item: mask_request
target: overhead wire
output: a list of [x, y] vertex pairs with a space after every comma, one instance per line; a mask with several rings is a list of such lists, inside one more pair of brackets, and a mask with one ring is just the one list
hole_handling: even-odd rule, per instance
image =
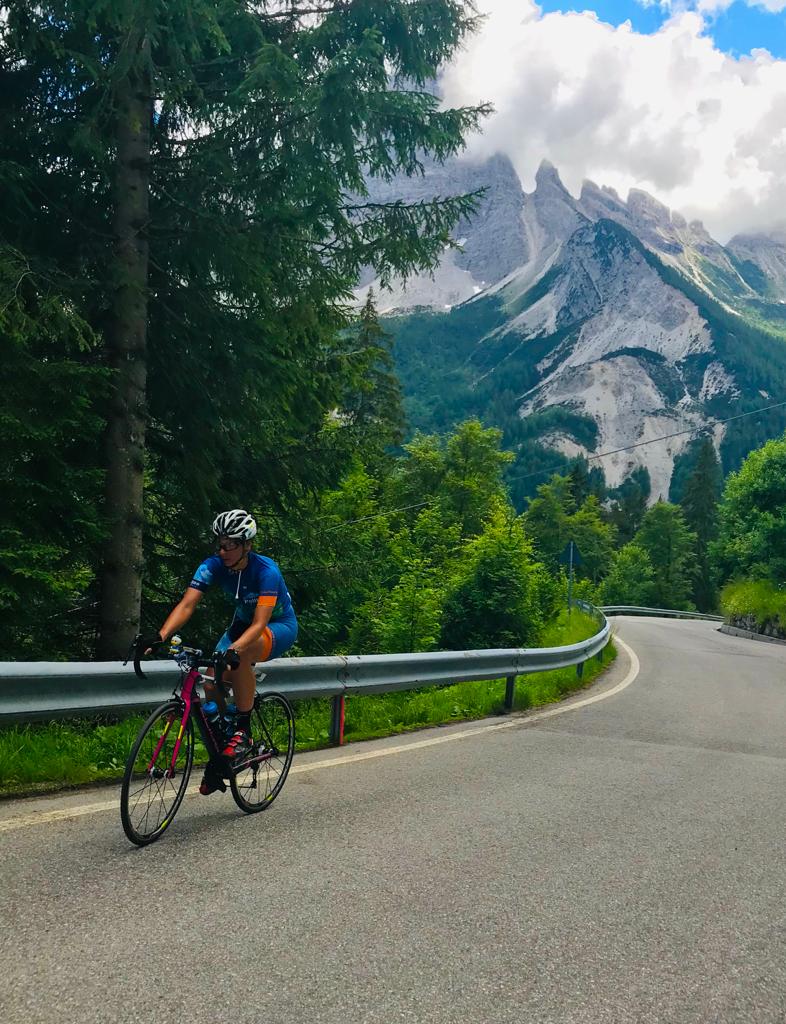
[[[755, 415], [786, 406], [786, 400], [756, 409], [723, 418], [717, 418], [700, 425], [694, 427], [638, 442], [603, 452], [585, 456], [587, 462], [594, 461], [616, 454], [652, 444], [658, 442], [686, 435], [706, 432], [713, 427]], [[557, 473], [566, 468], [564, 464], [533, 471], [529, 473], [512, 475], [505, 478], [506, 482], [525, 479], [549, 473]]]
[[[615, 454], [681, 436], [705, 432], [713, 427], [746, 418], [776, 409], [786, 407], [786, 399], [760, 408], [715, 419], [694, 427], [638, 442], [625, 446], [588, 456], [587, 461], [597, 460]], [[433, 497], [424, 501], [388, 509], [369, 515], [342, 522], [320, 532], [328, 533], [360, 523], [432, 504], [437, 499]], [[364, 558], [348, 562], [325, 564], [315, 564], [298, 567], [282, 567], [286, 572], [301, 575], [340, 569], [352, 568], [360, 564], [367, 564]], [[506, 482], [528, 478], [549, 473], [564, 471], [566, 465], [562, 464], [528, 473], [505, 478]], [[330, 516], [325, 516], [316, 521], [322, 521]]]

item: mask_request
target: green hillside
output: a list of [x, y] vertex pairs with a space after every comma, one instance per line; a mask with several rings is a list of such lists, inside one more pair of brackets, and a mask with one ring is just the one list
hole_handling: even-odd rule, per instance
[[[506, 303], [502, 294], [471, 300], [444, 313], [424, 309], [386, 319], [386, 327], [393, 337], [396, 365], [401, 381], [409, 430], [429, 432], [445, 431], [470, 416], [503, 430], [504, 444], [518, 456], [508, 474], [515, 479], [518, 500], [532, 493], [544, 477], [536, 475], [541, 469], [568, 465], [566, 457], [543, 446], [541, 439], [558, 431], [594, 451], [598, 430], [592, 418], [566, 408], [552, 408], [522, 420], [518, 414], [521, 396], [540, 383], [539, 363], [561, 345], [570, 346], [577, 338], [584, 320], [572, 318], [570, 309], [561, 310], [556, 322], [563, 325], [554, 334], [527, 339], [509, 326], [514, 317], [546, 295], [561, 273], [556, 266], [531, 288]], [[666, 284], [684, 293], [698, 308], [708, 325], [714, 341], [715, 352], [691, 354], [675, 366], [657, 353], [641, 347], [622, 347], [604, 358], [626, 355], [638, 357], [668, 403], [678, 403], [686, 384], [694, 395], [699, 391], [708, 365], [718, 358], [733, 377], [741, 393], [736, 399], [721, 394], [705, 402], [706, 417], [723, 419], [786, 398], [786, 309], [765, 299], [751, 300], [740, 280], [707, 263], [707, 280], [723, 301], [716, 300], [674, 268], [665, 265], [630, 232], [613, 221], [599, 221], [595, 245], [603, 260], [616, 245], [640, 253]], [[736, 468], [749, 451], [786, 429], [786, 410], [776, 409], [735, 422], [727, 431], [720, 452], [725, 473]], [[741, 303], [745, 292], [744, 312], [731, 312], [724, 300]], [[739, 268], [754, 285], [754, 271], [748, 266]]]

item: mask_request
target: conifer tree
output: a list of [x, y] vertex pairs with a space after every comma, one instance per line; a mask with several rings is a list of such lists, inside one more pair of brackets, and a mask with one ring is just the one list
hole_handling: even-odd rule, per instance
[[717, 535], [718, 507], [722, 483], [722, 471], [711, 438], [705, 437], [700, 446], [692, 472], [684, 484], [681, 505], [687, 524], [696, 536], [697, 565], [694, 586], [694, 600], [700, 611], [713, 611], [717, 605], [717, 592], [714, 569], [710, 561], [709, 546]]
[[647, 551], [632, 542], [622, 547], [615, 555], [610, 571], [601, 584], [598, 596], [599, 602], [604, 605], [629, 605], [643, 607], [652, 607], [657, 599], [653, 582], [655, 573]]
[[654, 606], [664, 608], [687, 609], [691, 607], [691, 598], [695, 568], [696, 535], [689, 530], [680, 507], [659, 500], [655, 505], [648, 510], [634, 539], [634, 544], [645, 551], [654, 570], [653, 591]]
[[616, 529], [620, 543], [625, 544], [631, 540], [639, 528], [647, 509], [647, 503], [651, 490], [649, 473], [646, 467], [637, 467], [616, 491], [617, 497], [611, 503], [608, 515], [609, 520]]
[[[444, 110], [427, 85], [477, 22], [472, 4], [454, 0], [318, 3], [303, 11], [297, 3], [224, 4], [214, 0], [41, 0], [7, 0], [0, 38], [3, 101], [0, 108], [0, 246], [19, 251], [37, 274], [56, 272], [64, 306], [78, 311], [98, 340], [91, 361], [110, 370], [111, 392], [103, 412], [106, 544], [101, 564], [100, 655], [112, 658], [123, 652], [138, 623], [145, 519], [148, 556], [175, 552], [157, 586], [176, 576], [175, 560], [198, 547], [211, 510], [240, 502], [285, 509], [307, 489], [328, 484], [337, 467], [322, 444], [325, 416], [338, 404], [345, 382], [335, 376], [334, 339], [347, 320], [342, 307], [363, 266], [372, 265], [383, 280], [436, 266], [457, 220], [471, 212], [475, 196], [448, 197], [412, 205], [368, 202], [366, 178], [419, 172], [424, 153], [440, 161], [456, 153], [486, 108]], [[50, 337], [50, 360], [65, 358], [57, 337]], [[151, 500], [142, 503], [146, 480]]]
[[570, 478], [554, 475], [547, 483], [539, 485], [537, 489], [537, 496], [531, 500], [524, 516], [525, 528], [528, 536], [532, 539], [537, 557], [545, 563], [550, 569], [555, 570], [558, 564], [558, 560], [570, 538], [569, 519], [575, 508]]
[[404, 418], [400, 385], [394, 369], [390, 337], [380, 323], [374, 300], [373, 289], [369, 289], [366, 300], [356, 320], [345, 333], [344, 346], [338, 354], [344, 365], [346, 390], [339, 403], [338, 411], [343, 424], [351, 428], [355, 445], [363, 451], [366, 460], [401, 442], [403, 436]]

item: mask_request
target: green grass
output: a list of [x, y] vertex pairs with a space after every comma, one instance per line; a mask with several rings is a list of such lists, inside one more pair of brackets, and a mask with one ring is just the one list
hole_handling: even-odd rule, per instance
[[[37, 723], [0, 729], [0, 795], [53, 791], [63, 788], [120, 779], [129, 749], [146, 715], [134, 715], [115, 722], [77, 721]], [[350, 742], [393, 735], [440, 724], [477, 719], [502, 712], [506, 684], [504, 679], [378, 695], [353, 695], [346, 699], [345, 740]], [[575, 668], [518, 677], [514, 708], [521, 710], [558, 701], [568, 694], [589, 684], [604, 668], [596, 658], [585, 664], [583, 678], [578, 680]], [[295, 701], [297, 751], [312, 750], [329, 745], [331, 700]], [[565, 613], [549, 628], [543, 640], [543, 647], [571, 644], [590, 636], [598, 628], [592, 619], [575, 610], [569, 622]], [[206, 761], [205, 750], [197, 739], [195, 761]], [[604, 665], [617, 654], [610, 643], [604, 657]]]
[[761, 628], [771, 626], [786, 632], [786, 592], [776, 584], [769, 581], [738, 581], [727, 584], [723, 589], [721, 595], [721, 607], [725, 616], [729, 618], [754, 620], [753, 625]]

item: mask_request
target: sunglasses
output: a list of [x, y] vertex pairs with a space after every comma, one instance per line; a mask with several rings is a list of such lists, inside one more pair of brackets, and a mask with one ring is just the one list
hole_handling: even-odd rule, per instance
[[237, 541], [228, 541], [226, 542], [220, 542], [215, 545], [215, 549], [216, 553], [220, 553], [221, 551], [225, 551], [229, 552], [234, 551], [241, 547], [241, 543]]

